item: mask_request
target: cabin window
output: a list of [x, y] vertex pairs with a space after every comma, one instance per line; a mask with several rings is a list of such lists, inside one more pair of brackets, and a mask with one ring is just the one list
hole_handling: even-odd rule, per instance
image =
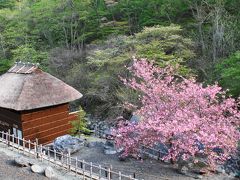
[[13, 128], [13, 133], [16, 138], [17, 135], [17, 129], [15, 128]]
[[21, 130], [17, 130], [17, 137], [20, 139], [22, 139], [22, 131]]
[[13, 132], [14, 136], [19, 138], [22, 139], [22, 131], [15, 128], [13, 128]]

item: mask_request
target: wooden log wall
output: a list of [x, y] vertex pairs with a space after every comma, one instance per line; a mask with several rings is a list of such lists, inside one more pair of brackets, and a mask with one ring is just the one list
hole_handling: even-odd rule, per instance
[[10, 128], [12, 134], [13, 132], [13, 128], [15, 128], [21, 130], [22, 128], [21, 121], [21, 117], [20, 112], [18, 112], [16, 111], [3, 108], [0, 108], [0, 130], [3, 131], [7, 132]]
[[70, 133], [70, 129], [72, 128], [71, 121], [76, 120], [77, 116], [76, 114], [69, 114], [68, 105], [69, 104], [62, 104], [64, 105], [52, 106], [54, 107], [43, 108], [38, 110], [24, 111], [21, 114], [22, 127], [23, 133], [23, 137], [28, 140], [28, 139], [34, 141], [37, 137], [38, 139], [40, 144], [46, 144], [52, 142], [56, 137]]

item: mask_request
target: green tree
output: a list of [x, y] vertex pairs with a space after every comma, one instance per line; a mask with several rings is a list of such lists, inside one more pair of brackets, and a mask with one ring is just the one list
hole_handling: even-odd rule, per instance
[[225, 59], [220, 63], [216, 65], [216, 75], [219, 76], [219, 81], [220, 85], [226, 89], [229, 89], [229, 93], [234, 96], [237, 97], [240, 95], [240, 51], [238, 51], [232, 55], [228, 58]]
[[71, 132], [74, 134], [78, 134], [80, 137], [80, 134], [89, 134], [92, 132], [88, 129], [87, 128], [86, 114], [84, 110], [80, 107], [79, 109], [78, 116], [77, 120], [73, 121], [72, 122], [73, 129], [72, 127]]
[[22, 45], [20, 46], [16, 49], [12, 50], [13, 56], [12, 58], [14, 62], [18, 61], [29, 62], [34, 63], [38, 63], [40, 64], [42, 68], [46, 70], [48, 63], [47, 64], [48, 56], [47, 52], [43, 52], [35, 50], [34, 48], [29, 45], [25, 44], [27, 45]]
[[8, 60], [4, 59], [0, 59], [0, 75], [6, 72], [11, 66], [11, 62]]
[[[125, 68], [132, 62], [132, 56], [147, 58], [151, 60], [156, 64], [162, 67], [169, 65], [174, 66], [177, 74], [189, 77], [192, 75], [192, 70], [187, 65], [188, 60], [195, 56], [192, 50], [192, 44], [191, 40], [182, 36], [182, 29], [178, 26], [172, 25], [170, 26], [157, 26], [145, 28], [141, 32], [137, 33], [133, 36], [119, 36], [110, 38], [103, 43], [97, 44], [95, 48], [90, 51], [87, 56], [87, 61], [85, 67], [88, 73], [89, 85], [87, 92], [84, 97], [84, 105], [88, 112], [96, 115], [110, 118], [114, 118], [124, 113], [126, 110], [123, 104], [128, 98], [134, 104], [138, 103], [138, 94], [132, 90], [126, 88], [119, 78], [120, 77], [126, 77], [130, 75]], [[81, 69], [79, 69], [79, 73], [81, 74]], [[93, 99], [95, 100], [93, 104]]]
[[182, 36], [182, 31], [181, 26], [171, 25], [169, 26], [161, 26], [147, 27], [142, 31], [136, 34], [136, 55], [141, 58], [146, 58], [154, 61], [158, 65], [162, 67], [167, 66], [165, 65], [170, 65], [176, 68], [177, 72], [182, 75], [187, 76], [191, 73], [191, 69], [186, 66], [188, 61], [194, 57], [193, 48], [193, 44], [191, 40]]

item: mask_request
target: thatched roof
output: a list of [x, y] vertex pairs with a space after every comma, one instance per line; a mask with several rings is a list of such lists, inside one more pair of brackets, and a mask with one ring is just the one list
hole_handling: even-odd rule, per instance
[[16, 63], [8, 72], [0, 76], [0, 107], [17, 110], [17, 111], [28, 110], [45, 107], [61, 104], [73, 101], [82, 97], [82, 94], [73, 88], [62, 81], [45, 72], [38, 68], [38, 66], [34, 64]]

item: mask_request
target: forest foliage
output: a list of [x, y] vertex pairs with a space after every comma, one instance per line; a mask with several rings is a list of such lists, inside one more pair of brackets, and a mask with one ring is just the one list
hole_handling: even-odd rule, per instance
[[174, 67], [177, 74], [187, 77], [194, 76], [204, 84], [211, 84], [218, 81], [223, 88], [230, 89], [229, 93], [235, 97], [239, 97], [239, 79], [240, 75], [239, 68], [240, 33], [239, 29], [240, 25], [239, 0], [131, 0], [9, 0], [1, 0], [0, 5], [0, 74], [4, 73], [15, 61], [27, 61], [41, 64], [42, 68], [78, 89], [85, 96], [75, 104], [77, 108], [80, 103], [88, 113], [105, 118], [113, 118], [126, 113], [123, 103], [128, 100], [138, 103], [138, 93], [124, 86], [119, 77], [127, 77], [131, 76], [126, 70], [125, 66], [131, 65], [132, 56], [149, 59], [159, 66], [164, 67], [170, 64]]

